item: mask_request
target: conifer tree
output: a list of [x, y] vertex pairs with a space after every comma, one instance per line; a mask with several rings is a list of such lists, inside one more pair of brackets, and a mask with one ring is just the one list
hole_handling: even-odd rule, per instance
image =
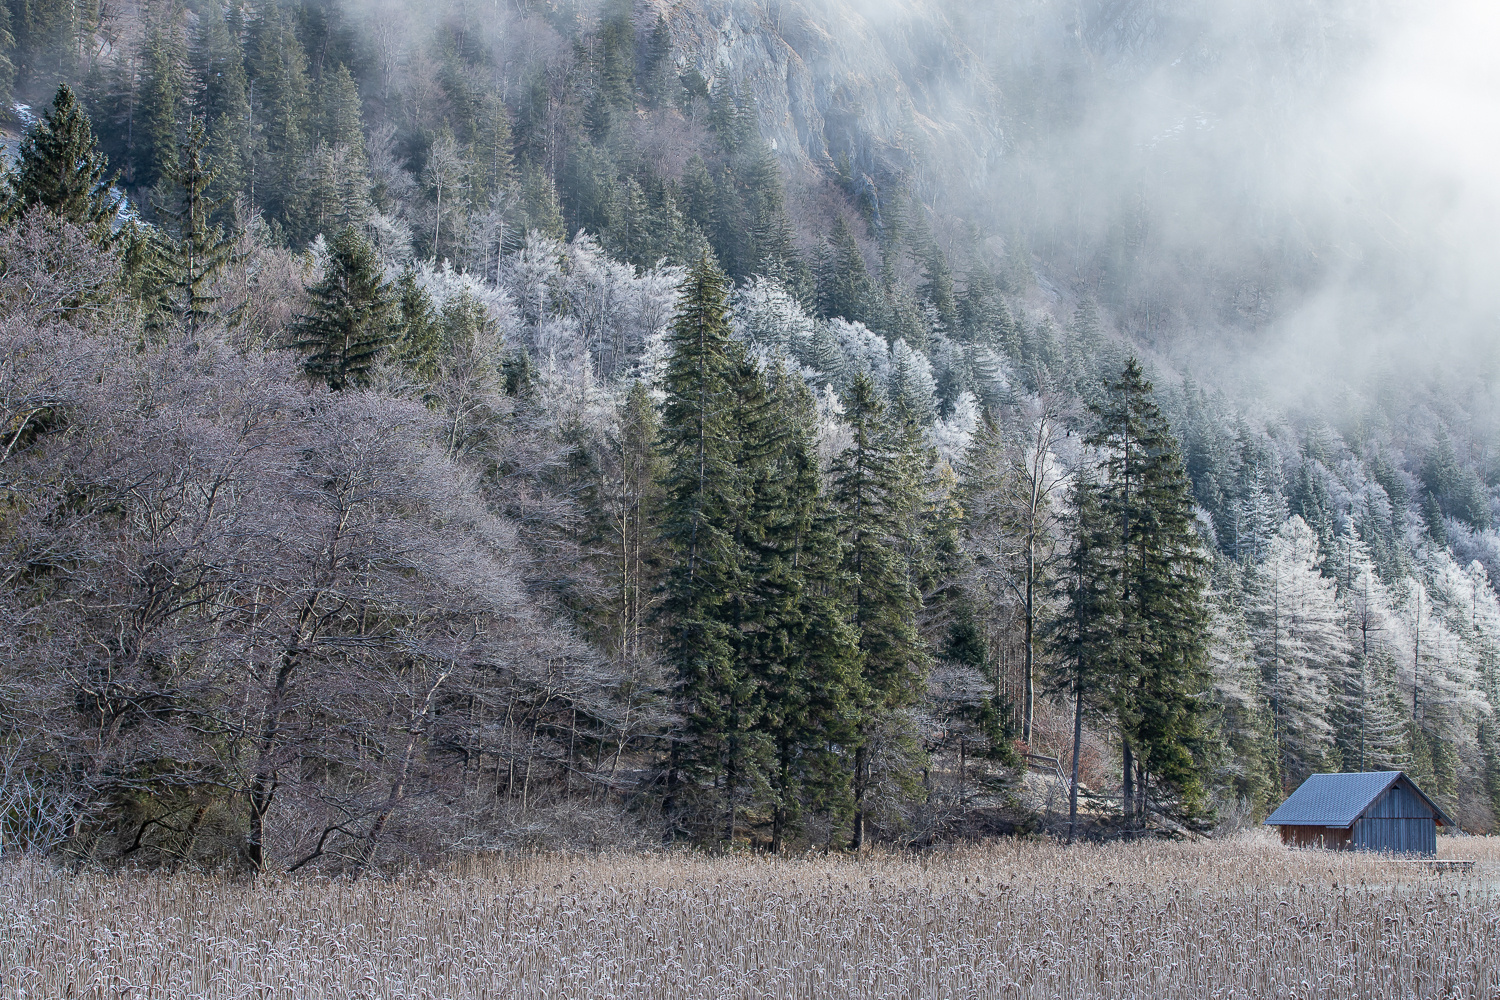
[[180, 144], [177, 161], [165, 175], [176, 187], [175, 205], [158, 207], [161, 213], [173, 221], [177, 234], [169, 249], [173, 309], [190, 337], [214, 316], [211, 307], [218, 301], [211, 291], [213, 282], [229, 263], [234, 253], [234, 239], [211, 221], [223, 203], [223, 197], [216, 199], [208, 194], [217, 172], [208, 160], [205, 150], [207, 139], [201, 118], [193, 118], [189, 124], [185, 140]]
[[1175, 797], [1186, 815], [1202, 809], [1203, 785], [1193, 756], [1204, 740], [1202, 692], [1206, 686], [1205, 635], [1207, 620], [1203, 555], [1196, 534], [1192, 495], [1172, 431], [1152, 398], [1152, 386], [1134, 359], [1129, 359], [1119, 377], [1107, 384], [1105, 399], [1090, 405], [1098, 425], [1087, 442], [1103, 454], [1101, 509], [1113, 527], [1121, 619], [1121, 641], [1113, 645], [1110, 668], [1115, 675], [1115, 709], [1121, 732], [1126, 812], [1144, 813], [1150, 781]]
[[46, 85], [44, 81], [70, 77], [74, 69], [80, 32], [93, 26], [86, 22], [87, 6], [61, 0], [34, 0], [28, 3], [6, 4], [7, 14], [14, 16], [14, 21], [7, 26], [16, 39], [16, 60], [22, 82]]
[[664, 16], [659, 14], [646, 45], [644, 56], [641, 62], [641, 89], [651, 107], [659, 107], [664, 103], [670, 103], [675, 90], [681, 89], [673, 71], [671, 59], [672, 40], [670, 28]]
[[1395, 648], [1401, 646], [1402, 627], [1392, 595], [1378, 575], [1368, 545], [1350, 528], [1336, 538], [1331, 561], [1350, 650], [1348, 670], [1342, 673], [1341, 696], [1334, 703], [1338, 748], [1345, 769], [1355, 771], [1402, 769], [1409, 764], [1409, 749], [1394, 680]]
[[952, 332], [959, 328], [959, 319], [952, 276], [946, 255], [935, 239], [928, 235], [919, 251], [919, 262], [923, 270], [923, 279], [918, 289], [919, 300], [930, 305], [943, 331]]
[[339, 64], [324, 70], [317, 82], [314, 99], [316, 140], [302, 173], [301, 223], [303, 235], [336, 231], [347, 225], [361, 226], [370, 210], [370, 181], [366, 158], [360, 96], [354, 78], [346, 66]]
[[682, 286], [677, 314], [668, 337], [672, 352], [665, 376], [661, 443], [666, 469], [659, 537], [671, 559], [662, 611], [666, 627], [665, 657], [673, 672], [685, 732], [672, 746], [664, 805], [670, 819], [701, 810], [702, 784], [718, 785], [734, 752], [732, 726], [744, 713], [736, 701], [739, 694], [735, 641], [725, 604], [741, 587], [741, 552], [735, 533], [745, 495], [738, 468], [739, 444], [733, 415], [739, 406], [735, 386], [739, 350], [729, 324], [728, 280], [706, 255], [693, 266]]
[[335, 391], [362, 385], [379, 356], [397, 339], [396, 306], [372, 246], [351, 227], [342, 231], [332, 242], [325, 277], [309, 290], [313, 310], [299, 320], [291, 332], [291, 346], [309, 354], [304, 366], [311, 377], [323, 380]]
[[172, 0], [147, 7], [146, 30], [142, 43], [140, 94], [137, 126], [140, 140], [134, 151], [133, 183], [149, 188], [169, 174], [177, 164], [181, 112], [186, 98], [184, 72], [187, 54], [182, 27], [182, 12]]
[[968, 273], [963, 291], [957, 300], [958, 334], [964, 343], [1000, 350], [1004, 348], [1012, 326], [1008, 310], [999, 294], [994, 277], [987, 268], [976, 265]]
[[408, 267], [401, 274], [395, 291], [396, 295], [398, 336], [393, 345], [393, 353], [396, 359], [418, 377], [428, 380], [435, 378], [438, 372], [443, 341], [442, 324], [430, 296], [417, 282], [415, 269]]
[[209, 196], [221, 206], [214, 221], [227, 222], [234, 196], [243, 190], [248, 179], [246, 168], [252, 154], [253, 123], [248, 98], [248, 84], [242, 40], [238, 37], [239, 19], [237, 8], [228, 18], [219, 0], [209, 0], [201, 6], [192, 38], [189, 58], [197, 79], [200, 112], [208, 138], [207, 155], [216, 166], [215, 177], [209, 189]]
[[817, 279], [818, 313], [825, 318], [840, 317], [874, 326], [877, 315], [875, 307], [877, 292], [868, 272], [863, 254], [847, 221], [841, 215], [836, 221], [829, 239], [828, 253], [821, 262]]
[[1340, 695], [1349, 648], [1344, 619], [1336, 602], [1334, 581], [1319, 573], [1320, 551], [1316, 534], [1295, 514], [1270, 542], [1264, 562], [1255, 567], [1249, 581], [1247, 616], [1271, 709], [1277, 764], [1284, 791], [1290, 791], [1309, 774], [1341, 765], [1333, 746], [1330, 697]]
[[1274, 799], [1280, 799], [1273, 734], [1259, 668], [1254, 655], [1254, 644], [1237, 595], [1236, 567], [1227, 560], [1215, 566], [1218, 572], [1211, 604], [1209, 668], [1213, 696], [1211, 700], [1216, 717], [1212, 722], [1220, 750], [1215, 784], [1228, 789], [1258, 812]]
[[869, 790], [871, 741], [878, 722], [914, 702], [920, 691], [928, 660], [916, 626], [922, 596], [899, 551], [912, 526], [910, 513], [920, 504], [874, 383], [867, 372], [856, 374], [846, 395], [844, 419], [850, 430], [851, 442], [830, 467], [830, 496], [838, 513], [838, 533], [844, 545], [844, 598], [858, 635], [863, 664], [863, 703], [860, 707], [860, 736], [855, 748], [851, 848], [860, 849], [864, 839], [866, 794]]
[[848, 808], [850, 773], [839, 751], [858, 736], [852, 724], [861, 691], [858, 639], [840, 604], [841, 547], [821, 483], [812, 432], [816, 410], [805, 383], [779, 366], [769, 374], [769, 405], [762, 419], [746, 429], [756, 439], [745, 451], [763, 457], [752, 469], [750, 518], [757, 526], [747, 560], [753, 623], [746, 636], [747, 670], [759, 679], [762, 707], [759, 728], [768, 736], [774, 758], [767, 767], [772, 799], [772, 851], [778, 850], [797, 831], [801, 815], [808, 810], [840, 817]]
[[73, 224], [91, 229], [100, 238], [106, 238], [116, 211], [105, 175], [107, 161], [100, 152], [88, 119], [71, 89], [65, 84], [59, 86], [51, 107], [23, 139], [5, 207], [5, 215], [10, 220], [39, 205]]
[[1112, 685], [1116, 678], [1109, 668], [1121, 658], [1112, 651], [1119, 641], [1123, 624], [1116, 573], [1111, 557], [1117, 546], [1113, 528], [1102, 508], [1099, 487], [1085, 474], [1075, 480], [1070, 490], [1070, 543], [1058, 580], [1062, 609], [1044, 632], [1051, 659], [1047, 679], [1048, 690], [1068, 696], [1073, 708], [1073, 738], [1069, 803], [1069, 843], [1076, 838], [1080, 750], [1084, 718], [1105, 710], [1113, 694]]
[[479, 134], [473, 158], [477, 167], [476, 178], [481, 184], [480, 200], [486, 200], [512, 184], [514, 171], [513, 142], [510, 114], [499, 94], [491, 93], [484, 98]]
[[567, 233], [567, 229], [558, 200], [556, 187], [543, 171], [533, 165], [525, 172], [522, 187], [522, 205], [528, 232], [535, 231], [552, 238], [562, 239]]
[[843, 384], [845, 373], [845, 359], [837, 337], [826, 323], [820, 323], [815, 326], [812, 336], [808, 339], [801, 360], [821, 376], [819, 386], [833, 385], [838, 386]]
[[253, 83], [257, 116], [263, 124], [264, 148], [258, 149], [247, 191], [251, 204], [260, 204], [269, 218], [287, 227], [298, 241], [314, 236], [303, 227], [304, 200], [301, 195], [305, 187], [298, 180], [311, 146], [311, 103], [307, 56], [287, 16], [274, 2], [261, 5], [254, 28], [255, 41]]
[[702, 156], [695, 154], [684, 167], [680, 183], [681, 199], [681, 208], [685, 216], [707, 237], [712, 237], [718, 227], [715, 218], [716, 201], [714, 180]]
[[10, 107], [12, 100], [13, 87], [16, 76], [16, 65], [11, 56], [16, 47], [16, 38], [12, 30], [12, 16], [8, 4], [0, 4], [0, 105]]
[[314, 105], [317, 113], [318, 140], [331, 145], [342, 145], [362, 156], [364, 148], [364, 137], [360, 96], [354, 78], [346, 66], [339, 64], [324, 70], [317, 83]]

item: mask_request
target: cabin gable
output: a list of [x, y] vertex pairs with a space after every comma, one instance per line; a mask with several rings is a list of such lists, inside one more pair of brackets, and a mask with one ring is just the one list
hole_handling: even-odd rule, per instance
[[1392, 785], [1387, 791], [1377, 798], [1353, 825], [1351, 845], [1354, 849], [1430, 855], [1436, 852], [1436, 825], [1440, 821], [1433, 810], [1413, 787], [1403, 779]]

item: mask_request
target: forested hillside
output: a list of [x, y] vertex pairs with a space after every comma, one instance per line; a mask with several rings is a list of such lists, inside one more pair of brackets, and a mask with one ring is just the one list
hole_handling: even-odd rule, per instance
[[[1352, 359], [1310, 395], [1246, 359], [1285, 354], [1331, 286], [1351, 301], [1422, 253], [1418, 237], [1338, 271], [1329, 256], [1386, 233], [1313, 221], [1262, 191], [1221, 215], [1171, 173], [1241, 148], [1138, 144], [1112, 205], [1100, 185], [1077, 136], [1110, 94], [1192, 50], [1187, 72], [1233, 72], [1210, 32], [1136, 6], [1068, 37], [1052, 4], [992, 22], [938, 2], [855, 12], [834, 3], [540, 3], [360, 7], [331, 0], [84, 5], [9, 2], [4, 82], [17, 105], [0, 232], [0, 835], [10, 845], [175, 864], [233, 858], [250, 867], [354, 866], [491, 847], [682, 842], [779, 850], [923, 843], [1042, 827], [1070, 835], [1227, 827], [1260, 816], [1313, 771], [1404, 768], [1472, 830], [1489, 829], [1500, 806], [1500, 621], [1491, 356], [1468, 354], [1467, 326], [1417, 367], [1401, 352]], [[1331, 75], [1365, 43], [1328, 4], [1311, 11]], [[1046, 804], [1024, 775], [1042, 761], [1060, 773]], [[1224, 225], [1188, 233], [1167, 223], [1198, 211]]]

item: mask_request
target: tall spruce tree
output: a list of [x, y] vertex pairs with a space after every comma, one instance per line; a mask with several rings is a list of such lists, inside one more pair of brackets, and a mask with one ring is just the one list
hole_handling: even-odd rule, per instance
[[817, 408], [804, 382], [779, 366], [768, 373], [768, 402], [745, 427], [750, 493], [749, 521], [754, 525], [746, 552], [747, 612], [740, 622], [743, 670], [758, 683], [760, 716], [756, 727], [766, 736], [771, 757], [765, 766], [771, 794], [771, 850], [778, 850], [800, 827], [802, 816], [809, 811], [837, 817], [847, 812], [851, 774], [840, 752], [855, 742], [854, 718], [861, 687], [858, 640], [839, 599], [841, 548], [821, 484], [813, 436]]
[[177, 161], [180, 121], [187, 96], [185, 73], [187, 50], [182, 24], [182, 11], [173, 0], [167, 0], [146, 8], [146, 30], [141, 44], [139, 106], [136, 113], [138, 137], [134, 150], [132, 182], [142, 187], [151, 187], [171, 172]]
[[660, 526], [661, 540], [671, 560], [662, 610], [666, 626], [665, 658], [672, 668], [683, 725], [681, 737], [673, 742], [666, 777], [665, 810], [675, 825], [705, 812], [705, 790], [720, 787], [733, 747], [729, 730], [743, 714], [735, 703], [740, 684], [735, 643], [725, 602], [741, 587], [741, 552], [735, 533], [745, 498], [739, 467], [738, 431], [734, 418], [739, 405], [735, 382], [741, 348], [733, 339], [729, 319], [729, 282], [711, 258], [704, 256], [691, 268], [681, 289], [678, 310], [668, 338], [671, 353], [665, 376], [661, 445], [667, 468]]
[[845, 546], [843, 572], [846, 604], [859, 637], [863, 681], [859, 736], [855, 746], [851, 848], [858, 850], [864, 844], [867, 794], [870, 785], [872, 740], [880, 722], [913, 703], [920, 692], [928, 660], [916, 626], [922, 603], [921, 593], [900, 552], [911, 527], [910, 514], [920, 503], [896, 439], [899, 432], [889, 424], [872, 378], [863, 371], [854, 378], [846, 395], [844, 419], [850, 430], [851, 442], [835, 459], [830, 470], [830, 496], [838, 515], [838, 533]]
[[418, 284], [415, 268], [406, 267], [398, 280], [396, 290], [398, 336], [393, 346], [393, 353], [397, 360], [420, 379], [431, 380], [438, 374], [443, 343], [443, 332], [440, 318], [427, 291]]
[[337, 390], [364, 385], [371, 367], [399, 335], [397, 306], [371, 244], [350, 226], [333, 240], [324, 278], [309, 289], [313, 310], [299, 319], [291, 332], [291, 346], [308, 354], [304, 367], [312, 378], [324, 380], [330, 389]]
[[107, 238], [116, 211], [106, 176], [107, 161], [100, 151], [88, 118], [70, 88], [65, 83], [58, 88], [51, 107], [23, 139], [5, 206], [5, 217], [12, 220], [33, 207], [43, 207], [71, 223], [91, 229], [99, 238]]
[[253, 29], [255, 41], [252, 82], [256, 116], [262, 123], [263, 144], [257, 142], [247, 192], [250, 202], [262, 206], [268, 218], [286, 227], [296, 240], [310, 239], [315, 233], [306, 231], [304, 187], [299, 179], [312, 143], [311, 103], [307, 56], [288, 16], [274, 2], [261, 5]]
[[223, 205], [225, 195], [215, 199], [208, 193], [217, 173], [205, 151], [208, 141], [202, 118], [193, 118], [189, 123], [186, 137], [179, 147], [177, 162], [165, 174], [175, 187], [174, 205], [158, 206], [159, 211], [173, 222], [177, 237], [169, 245], [168, 259], [170, 271], [172, 309], [190, 337], [214, 317], [212, 306], [219, 300], [212, 293], [212, 284], [234, 256], [234, 238], [210, 221]]
[[839, 317], [876, 326], [878, 293], [870, 278], [863, 254], [847, 221], [840, 215], [829, 238], [829, 246], [819, 265], [817, 279], [818, 313], [824, 317]]
[[0, 104], [10, 106], [12, 99], [12, 90], [16, 76], [16, 63], [11, 57], [16, 48], [16, 38], [12, 30], [12, 16], [8, 5], [0, 3]]
[[1070, 490], [1070, 544], [1057, 585], [1063, 608], [1044, 631], [1051, 660], [1046, 680], [1049, 691], [1067, 696], [1073, 707], [1073, 738], [1069, 800], [1069, 843], [1077, 837], [1077, 807], [1082, 727], [1086, 716], [1103, 711], [1109, 704], [1114, 678], [1110, 668], [1120, 660], [1113, 650], [1121, 636], [1122, 624], [1118, 583], [1110, 555], [1118, 548], [1113, 526], [1102, 511], [1100, 488], [1086, 473], [1076, 478]]
[[227, 222], [233, 197], [244, 189], [248, 178], [247, 169], [253, 150], [254, 122], [250, 110], [244, 48], [239, 34], [242, 27], [239, 11], [235, 9], [227, 15], [219, 0], [210, 0], [201, 6], [192, 38], [189, 58], [197, 77], [200, 113], [209, 139], [208, 152], [216, 167], [216, 176], [209, 190], [210, 194], [221, 206], [215, 221]]
[[1152, 784], [1189, 816], [1203, 808], [1203, 786], [1194, 756], [1204, 742], [1202, 692], [1207, 685], [1205, 635], [1209, 614], [1205, 594], [1205, 559], [1196, 532], [1192, 493], [1175, 438], [1153, 398], [1153, 388], [1133, 357], [1115, 380], [1108, 382], [1104, 398], [1090, 406], [1098, 425], [1087, 441], [1102, 454], [1100, 509], [1112, 526], [1121, 615], [1120, 641], [1111, 645], [1109, 669], [1114, 673], [1115, 709], [1120, 730], [1127, 814], [1144, 814]]

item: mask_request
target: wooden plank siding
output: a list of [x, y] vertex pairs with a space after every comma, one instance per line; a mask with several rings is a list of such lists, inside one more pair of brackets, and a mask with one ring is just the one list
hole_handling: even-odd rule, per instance
[[1361, 819], [1354, 824], [1352, 846], [1358, 850], [1385, 851], [1400, 853], [1431, 855], [1436, 853], [1436, 826], [1434, 812], [1402, 782], [1398, 782], [1368, 808]]
[[1351, 831], [1346, 828], [1293, 825], [1279, 827], [1282, 842], [1288, 846], [1302, 848], [1313, 848], [1339, 850], [1348, 850], [1351, 846]]

